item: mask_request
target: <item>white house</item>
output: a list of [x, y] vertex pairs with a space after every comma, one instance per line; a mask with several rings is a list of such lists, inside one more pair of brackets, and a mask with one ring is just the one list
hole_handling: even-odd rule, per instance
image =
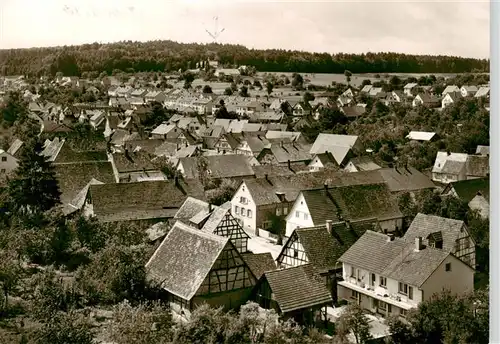
[[443, 109], [452, 104], [456, 102], [460, 99], [461, 95], [461, 93], [457, 92], [450, 92], [446, 94], [445, 95], [442, 100], [441, 103]]
[[474, 97], [476, 98], [480, 98], [489, 96], [490, 88], [489, 86], [481, 86], [475, 94]]
[[435, 162], [432, 171], [432, 180], [446, 184], [450, 182], [453, 182], [466, 179], [466, 163], [468, 155], [465, 153], [460, 153], [438, 152], [436, 156]]
[[436, 137], [436, 133], [434, 132], [413, 131], [410, 131], [410, 132], [406, 137], [407, 139], [417, 141], [431, 141]]
[[8, 174], [13, 171], [18, 167], [18, 159], [17, 159], [6, 151], [0, 149], [0, 175]]
[[[321, 188], [306, 190], [301, 191], [290, 210], [286, 218], [286, 232], [285, 236], [289, 237], [296, 228], [302, 228], [320, 225], [330, 220], [337, 221], [344, 219], [351, 221], [357, 221], [371, 219], [377, 221], [382, 231], [387, 232], [392, 232], [402, 227], [403, 216], [399, 210], [396, 199], [390, 193], [387, 187], [384, 183], [377, 184], [373, 183], [352, 181], [354, 182], [343, 182], [347, 185], [331, 187], [327, 185]], [[356, 194], [356, 201], [349, 197], [353, 194]]]
[[460, 92], [462, 96], [462, 97], [475, 96], [478, 90], [477, 86], [465, 86], [465, 85], [460, 88]]
[[419, 84], [415, 83], [409, 83], [404, 86], [404, 90], [403, 90], [405, 95], [409, 96], [413, 96], [412, 92], [413, 88], [414, 88]]
[[401, 239], [368, 230], [365, 234], [348, 249], [339, 259], [343, 268], [343, 280], [338, 283], [338, 298], [358, 303], [362, 308], [384, 316], [398, 316], [405, 318], [409, 310], [417, 307], [423, 301], [430, 299], [435, 294], [447, 289], [457, 296], [474, 290], [474, 270], [446, 250], [423, 246], [421, 237], [415, 238], [414, 242], [407, 242]]
[[458, 86], [454, 85], [448, 85], [443, 91], [441, 95], [444, 97], [446, 94], [454, 92], [460, 93], [460, 88]]

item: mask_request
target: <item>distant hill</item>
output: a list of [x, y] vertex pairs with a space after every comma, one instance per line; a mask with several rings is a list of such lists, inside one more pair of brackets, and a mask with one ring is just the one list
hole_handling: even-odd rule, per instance
[[259, 71], [276, 72], [321, 73], [342, 73], [346, 70], [356, 73], [446, 73], [489, 72], [489, 60], [443, 56], [420, 56], [392, 53], [343, 54], [313, 53], [285, 50], [257, 50], [238, 45], [206, 44], [186, 44], [170, 41], [126, 42], [103, 44], [98, 43], [73, 46], [4, 50], [0, 50], [0, 75], [54, 75], [59, 71], [68, 76], [77, 76], [84, 72], [106, 72], [110, 74], [117, 69], [125, 72], [168, 71], [195, 67], [196, 61], [206, 59], [208, 55], [216, 55], [220, 63], [225, 66], [252, 65]]

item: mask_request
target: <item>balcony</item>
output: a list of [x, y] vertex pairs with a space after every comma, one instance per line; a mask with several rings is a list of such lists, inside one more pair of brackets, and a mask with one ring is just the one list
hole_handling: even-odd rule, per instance
[[405, 302], [405, 297], [395, 294], [384, 294], [380, 293], [380, 287], [373, 287], [369, 285], [362, 282], [351, 283], [350, 280], [355, 280], [355, 278], [347, 278], [347, 280], [345, 281], [338, 282], [338, 285], [342, 286], [378, 300], [385, 302], [402, 309], [408, 310], [412, 308], [416, 307], [416, 304]]

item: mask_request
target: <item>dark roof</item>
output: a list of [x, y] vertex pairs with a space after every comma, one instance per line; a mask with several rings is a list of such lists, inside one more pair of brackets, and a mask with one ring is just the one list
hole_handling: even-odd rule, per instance
[[326, 170], [314, 172], [301, 173], [288, 176], [277, 176], [265, 178], [248, 179], [244, 181], [248, 188], [256, 205], [263, 205], [276, 203], [280, 202], [275, 192], [284, 192], [287, 202], [294, 202], [300, 191], [315, 188], [322, 187], [326, 181], [331, 186], [339, 185], [370, 184], [384, 182], [379, 174], [371, 173], [367, 172], [343, 173]]
[[450, 254], [444, 250], [427, 247], [416, 252], [414, 242], [410, 243], [398, 238], [389, 241], [387, 236], [381, 233], [371, 231], [367, 231], [364, 235], [353, 244], [338, 260], [342, 262], [364, 270], [414, 286], [419, 287], [426, 281], [439, 266]]
[[131, 152], [129, 151], [124, 153], [117, 153], [113, 154], [113, 158], [116, 169], [120, 173], [133, 172], [147, 170], [154, 170], [156, 169], [152, 161], [152, 157], [147, 151], [143, 151]]
[[148, 153], [152, 155], [155, 154], [156, 149], [162, 145], [165, 141], [160, 139], [141, 139], [139, 140], [133, 140], [127, 141], [125, 145], [130, 152], [133, 152], [137, 150], [143, 151]]
[[206, 160], [210, 178], [219, 178], [242, 177], [254, 176], [254, 172], [247, 156], [239, 154], [230, 154], [226, 155], [216, 155], [200, 157], [187, 157], [178, 159], [180, 164], [181, 162], [184, 169], [184, 175], [186, 179], [198, 179], [198, 162], [202, 159]]
[[209, 212], [209, 203], [192, 197], [188, 197], [179, 209], [173, 218], [180, 220], [188, 220], [202, 211]]
[[258, 280], [264, 273], [268, 271], [272, 271], [276, 270], [276, 264], [270, 252], [262, 253], [257, 254], [253, 253], [245, 253], [241, 255], [243, 259]]
[[409, 165], [407, 168], [383, 168], [376, 171], [380, 174], [391, 192], [410, 191], [415, 191], [425, 189], [435, 188], [435, 185], [429, 177]]
[[285, 163], [288, 161], [294, 162], [303, 161], [308, 161], [312, 159], [313, 155], [309, 153], [311, 145], [292, 142], [281, 142], [271, 144], [271, 151], [278, 163]]
[[443, 245], [442, 249], [450, 253], [454, 251], [456, 241], [461, 233], [462, 228], [464, 228], [464, 223], [463, 221], [419, 213], [415, 217], [402, 239], [408, 242], [414, 242], [415, 238], [419, 237], [424, 238], [422, 242], [426, 245], [429, 245], [428, 238], [430, 236], [436, 237], [435, 233], [440, 232], [443, 241]]
[[59, 164], [54, 166], [53, 165], [61, 194], [61, 203], [66, 204], [72, 201], [73, 199], [93, 178], [103, 183], [111, 184], [116, 182], [111, 162], [88, 162], [86, 163]]
[[252, 167], [254, 171], [257, 178], [264, 178], [266, 174], [270, 177], [277, 176], [284, 176], [288, 175], [288, 176], [296, 174], [293, 171], [295, 166], [292, 166], [292, 170], [289, 169], [288, 166], [276, 165], [267, 164], [265, 165], [257, 165]]
[[377, 165], [373, 160], [371, 157], [365, 156], [358, 156], [360, 157], [355, 157], [350, 159], [349, 162], [353, 164], [359, 171], [368, 171], [381, 169], [381, 166]]
[[160, 218], [172, 218], [184, 202], [188, 196], [204, 199], [203, 190], [200, 183], [196, 181], [186, 182], [179, 180], [178, 187], [172, 179], [167, 181], [154, 181], [127, 183], [95, 185], [90, 186], [89, 192], [92, 201], [94, 214], [102, 221], [106, 222]]
[[335, 269], [338, 258], [358, 239], [368, 230], [373, 229], [376, 222], [353, 222], [348, 225], [344, 222], [332, 223], [332, 234], [329, 233], [325, 224], [319, 226], [307, 228], [301, 228], [294, 230], [305, 252], [309, 262], [317, 269], [321, 271]]
[[331, 294], [321, 280], [317, 278], [316, 273], [312, 265], [308, 264], [295, 267], [266, 272], [263, 277], [267, 280], [274, 296], [274, 300], [278, 303], [280, 310], [284, 313], [316, 306], [321, 306], [333, 302]]
[[162, 288], [173, 294], [186, 300], [190, 300], [196, 293], [209, 273], [222, 251], [229, 243], [229, 239], [190, 228], [190, 227], [180, 222], [176, 222], [163, 241], [146, 265], [147, 273], [150, 278], [157, 283], [160, 283]]
[[327, 220], [339, 221], [338, 214], [337, 216], [339, 210], [331, 198], [331, 193], [323, 188], [322, 189], [308, 190], [303, 190], [302, 194], [309, 211], [311, 218], [314, 224], [323, 224]]
[[469, 155], [466, 161], [466, 172], [467, 176], [484, 177], [488, 176], [489, 172], [489, 156]]
[[67, 142], [65, 142], [62, 147], [53, 163], [55, 164], [64, 163], [90, 162], [107, 162], [108, 160], [106, 151], [93, 150], [89, 151], [78, 151], [71, 148]]
[[485, 198], [489, 200], [490, 187], [489, 184], [489, 178], [481, 178], [477, 179], [473, 179], [461, 181], [453, 182], [452, 181], [451, 186], [455, 191], [458, 197], [464, 201], [468, 203], [480, 192]]
[[354, 105], [356, 106], [346, 106], [342, 107], [342, 110], [345, 116], [349, 118], [356, 118], [362, 116], [366, 111], [364, 107], [362, 106], [358, 106]]
[[43, 124], [43, 132], [47, 133], [66, 132], [70, 132], [74, 129], [64, 124], [62, 124], [56, 123], [52, 121], [44, 121]]

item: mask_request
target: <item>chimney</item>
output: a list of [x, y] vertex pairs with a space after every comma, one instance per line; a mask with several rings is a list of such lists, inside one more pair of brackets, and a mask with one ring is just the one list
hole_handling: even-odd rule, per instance
[[415, 238], [415, 251], [418, 252], [422, 249], [422, 236], [421, 238], [420, 236]]
[[266, 181], [269, 181], [268, 174], [265, 174], [264, 176]]
[[289, 160], [287, 160], [288, 169], [291, 170], [291, 161]]
[[332, 220], [326, 220], [326, 228], [329, 234], [331, 235], [333, 234], [332, 231]]
[[451, 154], [451, 153], [448, 149], [446, 153], [447, 153], [447, 156], [450, 156]]
[[283, 141], [280, 141], [280, 147], [283, 148]]
[[328, 191], [328, 183], [326, 180], [324, 183], [324, 189], [327, 193]]
[[175, 174], [174, 179], [174, 183], [177, 188], [179, 185], [179, 179], [177, 174]]
[[394, 234], [390, 233], [388, 234], [387, 235], [388, 238], [387, 241], [390, 242], [394, 240]]

